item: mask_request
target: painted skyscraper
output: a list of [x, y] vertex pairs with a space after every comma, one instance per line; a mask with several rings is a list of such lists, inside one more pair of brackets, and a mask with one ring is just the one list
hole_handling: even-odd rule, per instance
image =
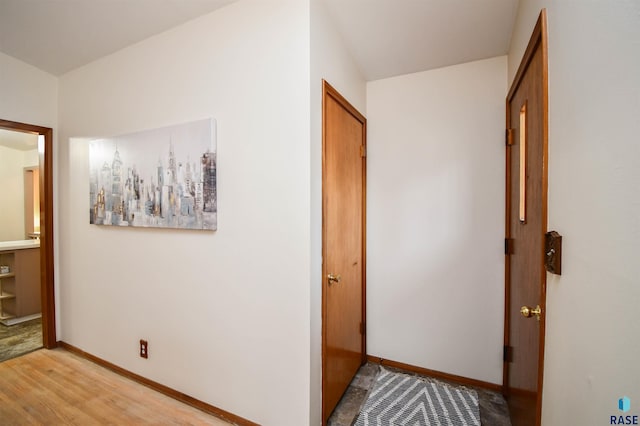
[[[215, 120], [210, 119], [122, 136], [116, 139], [104, 139], [92, 141], [90, 147], [90, 223], [101, 225], [156, 227], [213, 230], [217, 228], [216, 150], [215, 141]], [[189, 158], [196, 158], [199, 162], [190, 162]]]

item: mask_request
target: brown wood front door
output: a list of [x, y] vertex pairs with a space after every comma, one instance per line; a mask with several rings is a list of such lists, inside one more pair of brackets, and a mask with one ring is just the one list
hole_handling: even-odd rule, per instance
[[544, 267], [544, 236], [547, 226], [547, 100], [546, 13], [542, 11], [507, 99], [507, 121], [506, 238], [506, 269], [505, 356], [504, 387], [507, 394], [513, 425], [540, 425], [542, 375], [544, 346], [546, 283], [546, 273]]
[[322, 343], [323, 359], [323, 424], [327, 420], [366, 357], [364, 336], [365, 292], [365, 171], [366, 119], [337, 92], [327, 82], [323, 82], [323, 298], [323, 339]]

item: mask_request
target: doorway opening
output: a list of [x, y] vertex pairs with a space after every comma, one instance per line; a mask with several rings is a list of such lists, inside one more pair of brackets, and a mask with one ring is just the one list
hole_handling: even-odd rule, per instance
[[[29, 158], [30, 165], [20, 164], [23, 173], [20, 177], [26, 196], [22, 197], [25, 209], [17, 231], [22, 238], [14, 238], [3, 247], [0, 246], [0, 265], [5, 273], [0, 273], [1, 319], [4, 327], [28, 328], [29, 323], [41, 322], [41, 346], [50, 349], [57, 346], [55, 324], [53, 207], [53, 132], [52, 128], [0, 119], [0, 130], [34, 136], [37, 141], [35, 151], [23, 154], [23, 158]], [[26, 332], [33, 333], [33, 327]]]

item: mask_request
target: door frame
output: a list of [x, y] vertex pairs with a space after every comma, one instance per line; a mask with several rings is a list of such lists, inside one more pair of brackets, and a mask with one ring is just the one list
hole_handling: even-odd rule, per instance
[[322, 380], [322, 421], [324, 426], [328, 413], [324, 413], [324, 400], [325, 396], [324, 381], [326, 362], [326, 318], [327, 310], [326, 304], [327, 296], [326, 291], [325, 278], [329, 272], [326, 268], [327, 249], [326, 240], [327, 231], [326, 224], [326, 208], [329, 195], [326, 189], [326, 157], [325, 159], [327, 115], [326, 111], [328, 98], [332, 99], [347, 111], [362, 124], [363, 128], [362, 142], [365, 152], [362, 158], [362, 262], [362, 310], [362, 318], [363, 330], [361, 334], [361, 363], [365, 363], [367, 358], [366, 349], [366, 145], [366, 137], [367, 133], [366, 118], [329, 83], [323, 79], [322, 84], [322, 275], [321, 279], [322, 291]]
[[[542, 225], [541, 233], [542, 239], [547, 231], [548, 225], [548, 49], [547, 16], [546, 9], [542, 9], [537, 20], [528, 44], [506, 99], [506, 129], [512, 128], [510, 114], [511, 102], [522, 80], [535, 51], [538, 46], [542, 49], [542, 126], [543, 147], [542, 172], [542, 203], [541, 207]], [[542, 407], [542, 399], [546, 318], [546, 271], [544, 265], [544, 253], [540, 253], [540, 262], [539, 267], [543, 270], [540, 286], [540, 304], [543, 313], [540, 318], [538, 365], [536, 411], [536, 425], [541, 425]], [[504, 337], [505, 353], [509, 346], [510, 318], [509, 312], [510, 306], [510, 262], [509, 255], [505, 249], [505, 296]], [[507, 144], [506, 148], [505, 219], [505, 237], [510, 239], [511, 190], [510, 192], [511, 173], [510, 169], [511, 151]], [[509, 363], [506, 356], [503, 365], [503, 389], [506, 396], [509, 392]]]
[[41, 305], [42, 313], [42, 326], [43, 346], [48, 349], [57, 348], [56, 332], [55, 309], [54, 268], [54, 240], [53, 217], [53, 132], [52, 128], [0, 119], [0, 128], [10, 130], [44, 136], [44, 152], [39, 150], [39, 163], [41, 168], [40, 179], [40, 225], [41, 229], [40, 244]]

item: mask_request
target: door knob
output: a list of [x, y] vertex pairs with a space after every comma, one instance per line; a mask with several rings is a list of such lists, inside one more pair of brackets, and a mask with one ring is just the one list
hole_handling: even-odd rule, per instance
[[525, 318], [529, 318], [533, 316], [535, 316], [539, 322], [542, 311], [541, 308], [538, 304], [535, 308], [531, 308], [527, 306], [522, 306], [520, 310], [520, 312]]
[[331, 282], [339, 283], [341, 279], [341, 276], [339, 275], [328, 274], [327, 277], [329, 284], [333, 283]]

